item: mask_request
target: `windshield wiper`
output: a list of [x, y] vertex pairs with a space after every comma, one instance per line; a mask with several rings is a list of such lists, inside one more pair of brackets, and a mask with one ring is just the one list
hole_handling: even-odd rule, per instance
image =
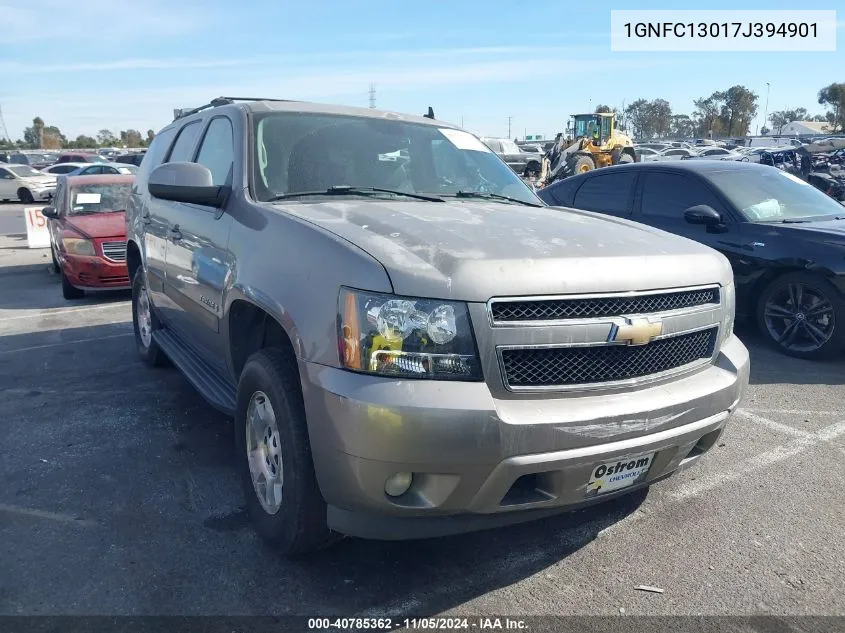
[[543, 205], [522, 200], [516, 198], [494, 193], [471, 191], [459, 191], [453, 194], [446, 194], [459, 198], [472, 198], [483, 199], [507, 202], [522, 205], [536, 207], [542, 207]]
[[376, 194], [383, 193], [406, 197], [434, 202], [445, 202], [442, 198], [433, 196], [406, 192], [389, 189], [373, 187], [358, 187], [346, 185], [336, 185], [324, 190], [297, 192], [292, 192], [275, 196], [266, 201], [270, 202], [297, 197], [308, 196], [354, 195], [362, 195], [366, 196]]

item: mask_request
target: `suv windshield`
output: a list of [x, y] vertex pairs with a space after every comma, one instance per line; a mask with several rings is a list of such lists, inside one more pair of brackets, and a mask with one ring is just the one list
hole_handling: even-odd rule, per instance
[[88, 184], [73, 186], [70, 191], [68, 215], [82, 215], [98, 213], [106, 213], [126, 210], [131, 190], [131, 184]]
[[13, 172], [20, 177], [27, 177], [40, 176], [44, 174], [31, 167], [27, 165], [10, 165], [5, 168]]
[[770, 167], [762, 171], [739, 170], [733, 171], [720, 171], [709, 174], [709, 179], [742, 213], [750, 222], [776, 222], [785, 220], [806, 219], [834, 216], [845, 216], [845, 208], [830, 197], [799, 178], [779, 169]]
[[[252, 180], [256, 199], [266, 201], [294, 193], [326, 191], [334, 187], [375, 188], [407, 193], [440, 196], [476, 193], [504, 196], [528, 204], [543, 205], [526, 184], [482, 142], [467, 132], [417, 123], [352, 116], [276, 112], [255, 116]], [[414, 199], [395, 196], [396, 201]], [[377, 197], [390, 196], [390, 193], [378, 193]]]

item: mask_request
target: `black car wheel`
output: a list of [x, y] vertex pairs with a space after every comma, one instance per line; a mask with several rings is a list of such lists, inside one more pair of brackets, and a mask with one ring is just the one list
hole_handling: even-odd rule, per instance
[[20, 201], [25, 204], [30, 204], [34, 202], [34, 198], [32, 194], [29, 190], [25, 188], [21, 188], [18, 192], [18, 197]]
[[845, 346], [845, 304], [832, 284], [824, 279], [808, 273], [799, 272], [785, 275], [773, 281], [763, 292], [758, 303], [758, 324], [762, 333], [779, 351], [798, 358], [813, 359], [827, 358], [841, 352]]

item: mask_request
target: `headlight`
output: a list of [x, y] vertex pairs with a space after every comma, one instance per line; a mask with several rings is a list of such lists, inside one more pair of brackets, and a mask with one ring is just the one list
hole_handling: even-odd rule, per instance
[[62, 244], [66, 252], [76, 255], [80, 255], [91, 256], [95, 255], [95, 251], [93, 243], [89, 240], [78, 238], [62, 238]]
[[338, 340], [341, 366], [347, 369], [387, 376], [437, 379], [480, 380], [481, 376], [476, 349], [466, 304], [459, 302], [412, 298], [360, 291], [343, 288], [340, 293], [338, 311]]

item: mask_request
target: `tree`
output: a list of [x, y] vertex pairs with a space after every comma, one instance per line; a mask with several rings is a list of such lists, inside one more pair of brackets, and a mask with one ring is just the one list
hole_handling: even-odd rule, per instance
[[24, 129], [24, 143], [26, 148], [33, 149], [41, 149], [42, 135], [44, 128], [44, 122], [41, 118], [36, 116], [33, 120], [33, 125]]
[[818, 104], [830, 106], [830, 109], [827, 114], [827, 120], [831, 125], [833, 134], [845, 128], [845, 83], [833, 83], [819, 90], [818, 97]]
[[97, 141], [96, 139], [86, 135], [79, 135], [72, 143], [75, 148], [80, 149], [94, 149], [97, 145]]
[[815, 122], [829, 122], [828, 116], [825, 114], [816, 114], [811, 117], [807, 119], [807, 120]]
[[596, 107], [595, 112], [596, 113], [611, 113], [614, 111], [610, 106], [601, 104]]
[[659, 137], [669, 135], [670, 129], [672, 112], [669, 102], [663, 99], [655, 99], [648, 104], [648, 116], [649, 126], [652, 131], [652, 136]]
[[769, 119], [776, 134], [779, 135], [782, 133], [783, 127], [795, 121], [800, 121], [807, 120], [808, 114], [807, 110], [803, 107], [799, 107], [773, 112], [769, 115]]
[[148, 129], [146, 135], [146, 146], [150, 146], [155, 137], [155, 133], [153, 129]]
[[102, 147], [107, 147], [115, 145], [117, 141], [117, 139], [111, 131], [107, 129], [102, 129], [96, 134], [97, 143]]
[[625, 116], [630, 125], [635, 136], [642, 138], [645, 137], [645, 129], [647, 126], [648, 114], [647, 110], [648, 100], [640, 98], [629, 104], [625, 109]]
[[43, 128], [42, 133], [42, 142], [41, 147], [45, 149], [61, 149], [67, 141], [67, 139], [56, 126], [48, 126]]
[[765, 136], [769, 134], [771, 131], [769, 128], [764, 125], [761, 129], [760, 131], [761, 135]]
[[743, 86], [735, 85], [724, 92], [717, 93], [722, 103], [720, 115], [723, 127], [728, 136], [743, 136], [747, 134], [752, 120], [757, 115], [757, 95]]
[[697, 99], [693, 102], [695, 107], [693, 115], [697, 134], [703, 137], [710, 136], [721, 132], [721, 122], [719, 116], [721, 109], [721, 101], [717, 92], [709, 97]]
[[670, 135], [679, 138], [685, 138], [694, 136], [696, 132], [694, 122], [689, 115], [683, 114], [673, 115], [670, 121]]
[[124, 147], [140, 147], [142, 144], [142, 135], [138, 130], [130, 129], [128, 130], [122, 130], [120, 133], [120, 141]]

